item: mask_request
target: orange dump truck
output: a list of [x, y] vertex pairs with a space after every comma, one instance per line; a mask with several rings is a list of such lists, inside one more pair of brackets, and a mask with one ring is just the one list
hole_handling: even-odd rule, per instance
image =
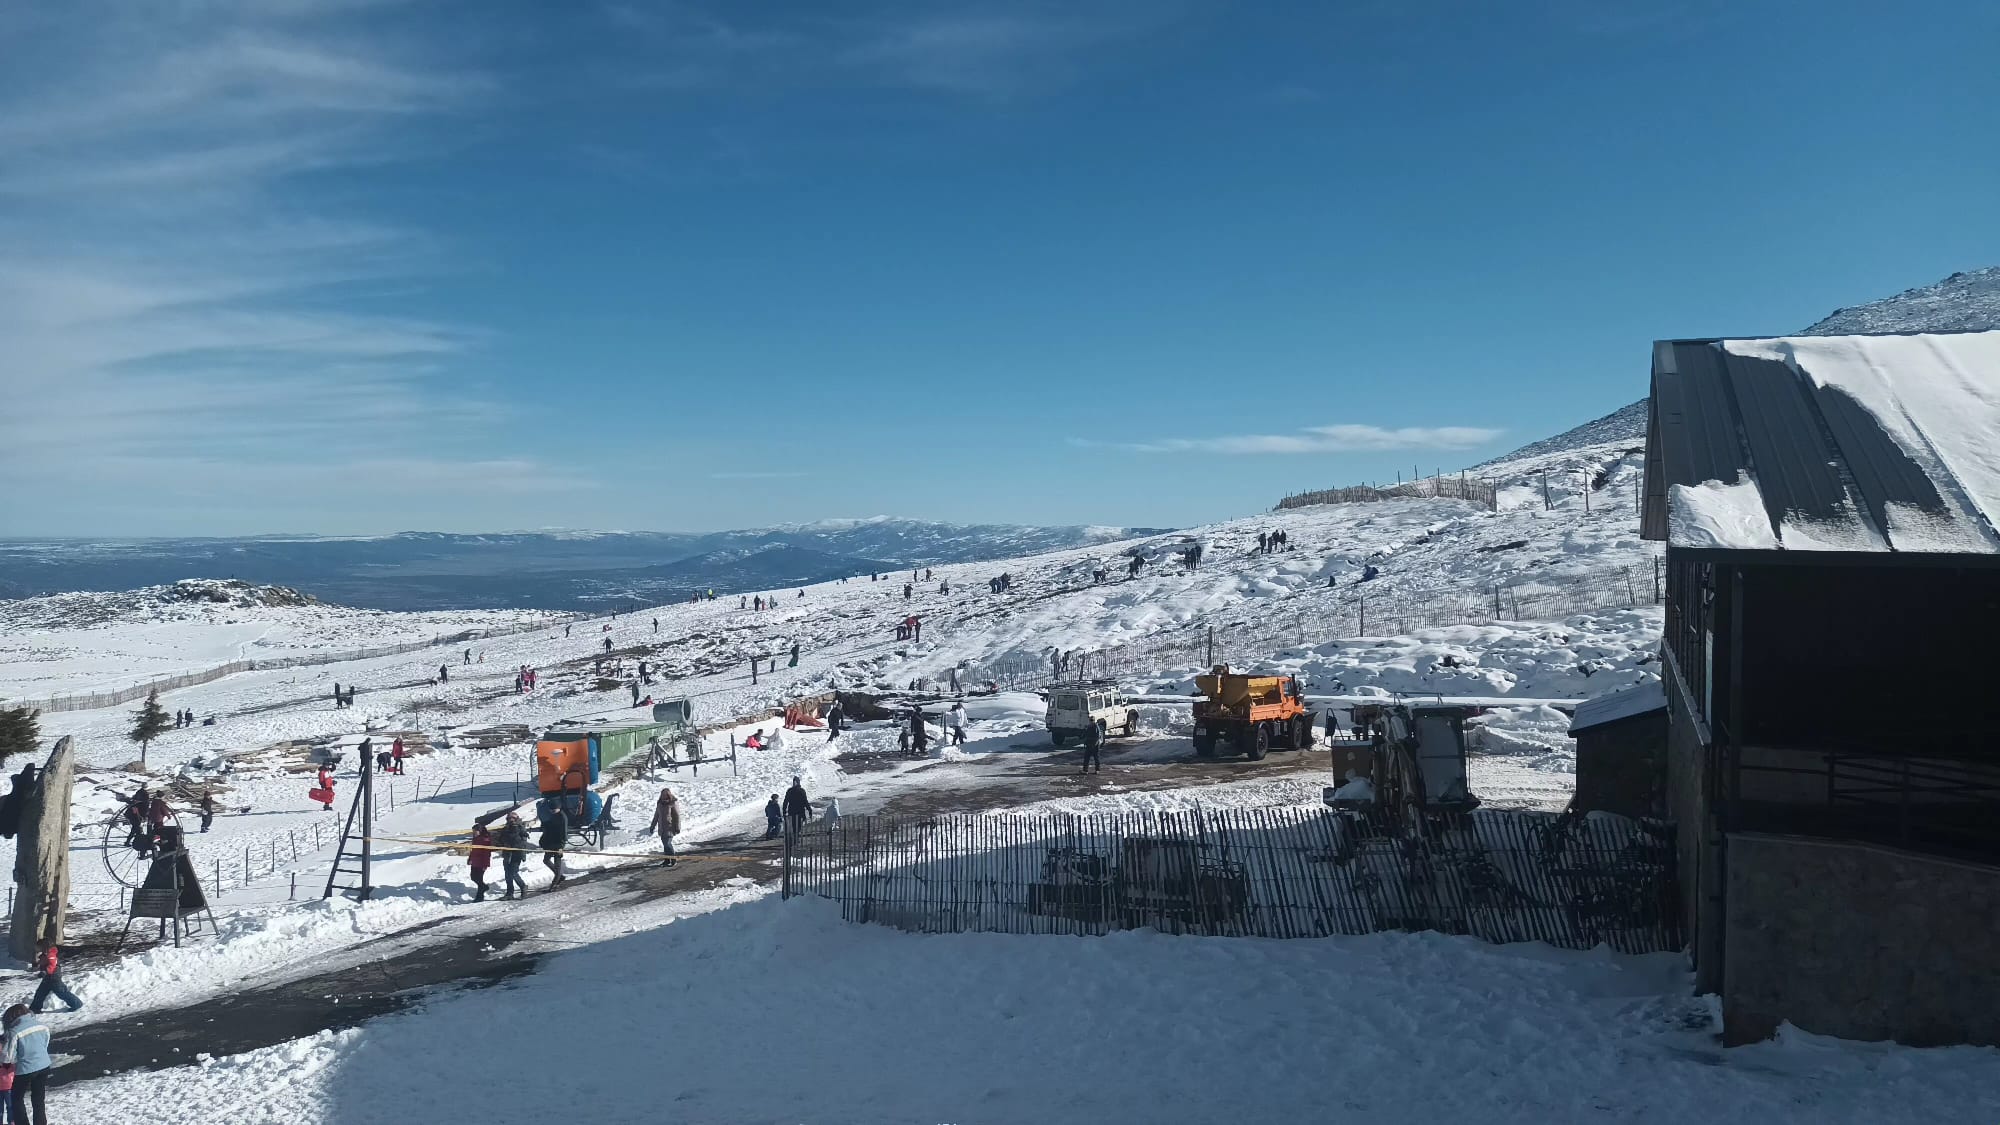
[[1252, 760], [1261, 760], [1269, 749], [1304, 749], [1312, 745], [1314, 715], [1305, 705], [1300, 685], [1294, 676], [1233, 674], [1227, 665], [1216, 665], [1209, 674], [1196, 677], [1197, 688], [1204, 696], [1193, 703], [1193, 742], [1198, 755], [1209, 758], [1221, 746], [1241, 752]]

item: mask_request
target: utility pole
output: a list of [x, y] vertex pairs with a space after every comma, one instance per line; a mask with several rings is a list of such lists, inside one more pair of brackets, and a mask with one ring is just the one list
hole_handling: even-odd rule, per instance
[[1541, 474], [1542, 489], [1544, 497], [1545, 510], [1552, 510], [1552, 503], [1550, 498], [1547, 471], [1543, 470]]

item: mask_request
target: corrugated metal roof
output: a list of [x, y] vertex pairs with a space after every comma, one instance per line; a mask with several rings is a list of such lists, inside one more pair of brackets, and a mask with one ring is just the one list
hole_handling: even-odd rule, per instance
[[1678, 546], [1768, 550], [1906, 551], [2000, 554], [2000, 439], [2000, 331], [1891, 337], [1817, 337], [1659, 342], [1655, 347], [1642, 535]]

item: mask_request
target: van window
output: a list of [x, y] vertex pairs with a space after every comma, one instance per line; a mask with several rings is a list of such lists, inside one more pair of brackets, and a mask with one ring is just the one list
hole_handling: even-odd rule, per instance
[[1060, 710], [1083, 710], [1083, 697], [1072, 694], [1062, 694], [1055, 697], [1056, 708]]

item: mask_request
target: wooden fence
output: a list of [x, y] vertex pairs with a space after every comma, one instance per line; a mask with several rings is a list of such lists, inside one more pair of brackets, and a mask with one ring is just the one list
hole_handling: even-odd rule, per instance
[[1440, 475], [1429, 478], [1421, 478], [1392, 485], [1362, 485], [1306, 491], [1285, 496], [1276, 506], [1279, 510], [1319, 505], [1370, 502], [1404, 499], [1457, 499], [1477, 503], [1491, 510], [1497, 509], [1497, 488], [1489, 482], [1471, 477], [1454, 478]]
[[924, 819], [854, 817], [810, 823], [786, 839], [783, 894], [839, 901], [844, 918], [916, 931], [1102, 934], [1117, 929], [1152, 928], [1175, 933], [1286, 938], [1430, 929], [1499, 943], [1537, 940], [1575, 949], [1606, 945], [1628, 954], [1681, 948], [1672, 824], [1612, 817], [1488, 810], [1428, 817], [1412, 823], [1310, 806], [1105, 815], [950, 815]]
[[331, 664], [418, 651], [429, 648], [550, 628], [565, 623], [559, 620], [553, 623], [540, 623], [481, 630], [469, 630], [422, 640], [334, 652], [265, 659], [238, 660], [201, 670], [156, 678], [139, 684], [104, 692], [71, 694], [40, 699], [0, 699], [9, 706], [27, 706], [46, 712], [76, 711], [114, 706], [145, 697], [155, 690], [162, 692], [211, 682], [226, 676], [246, 671]]

